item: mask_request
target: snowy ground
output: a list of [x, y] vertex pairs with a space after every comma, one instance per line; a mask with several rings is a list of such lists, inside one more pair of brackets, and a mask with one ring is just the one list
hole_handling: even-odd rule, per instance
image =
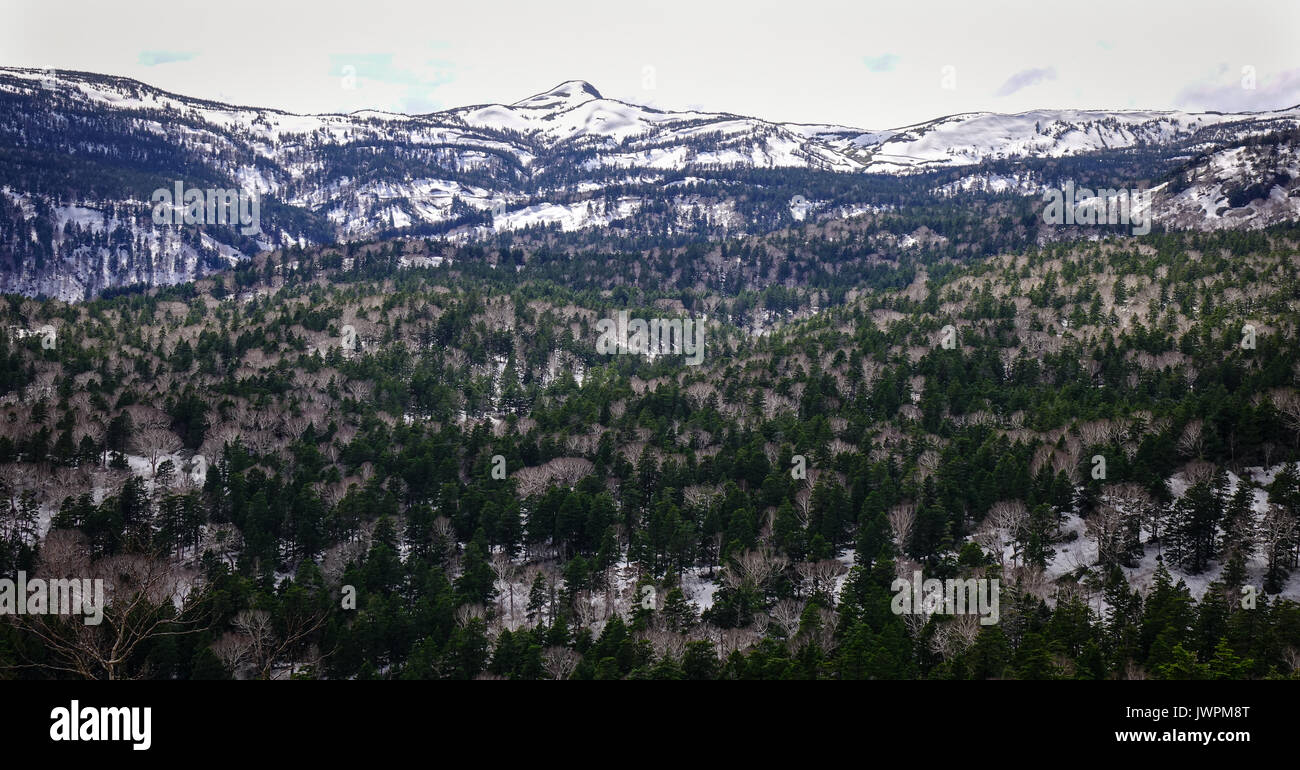
[[[159, 456], [156, 463], [160, 464], [166, 460], [171, 460], [176, 469], [173, 485], [180, 481], [179, 477], [189, 468], [188, 474], [194, 486], [201, 487], [205, 483], [208, 464], [206, 460], [197, 455], [192, 457], [187, 453], [176, 452]], [[40, 506], [37, 521], [37, 535], [42, 539], [47, 535], [51, 527], [53, 517], [57, 514], [63, 499], [71, 490], [56, 490], [48, 502]], [[155, 487], [153, 465], [147, 457], [129, 454], [125, 456], [130, 473], [145, 479], [146, 489], [152, 493]], [[96, 484], [91, 491], [94, 502], [99, 505], [110, 493], [114, 494], [119, 490]]]
[[[1096, 541], [1086, 534], [1084, 521], [1077, 514], [1071, 514], [1062, 527], [1061, 535], [1066, 538], [1072, 532], [1078, 535], [1073, 541], [1054, 545], [1056, 553], [1049, 563], [1046, 572], [1049, 579], [1053, 580], [1084, 567], [1095, 565], [1098, 557]], [[1144, 594], [1153, 584], [1157, 557], [1161, 550], [1157, 544], [1149, 544], [1149, 535], [1144, 531], [1141, 537], [1147, 551], [1136, 567], [1123, 569], [1130, 584]], [[1204, 594], [1208, 585], [1218, 579], [1225, 565], [1214, 561], [1205, 572], [1193, 575], [1166, 561], [1166, 567], [1176, 581], [1180, 579], [1185, 582], [1193, 597], [1200, 599]], [[1267, 562], [1257, 553], [1246, 564], [1247, 582], [1261, 590]], [[1246, 469], [1248, 480], [1258, 486], [1270, 485], [1283, 466], [1278, 465], [1267, 469], [1258, 466]], [[1291, 575], [1280, 594], [1284, 598], [1300, 600], [1300, 572]], [[1170, 479], [1170, 488], [1176, 498], [1181, 498], [1190, 485], [1180, 472]], [[1253, 507], [1257, 517], [1262, 515], [1268, 504], [1267, 491], [1256, 487]], [[1233, 495], [1243, 479], [1229, 471], [1227, 496]], [[1011, 559], [1011, 550], [1007, 551], [1007, 559]]]
[[[1087, 534], [1085, 521], [1076, 514], [1070, 514], [1063, 524], [1045, 573], [1049, 582], [1096, 567], [1098, 555], [1096, 540]], [[602, 627], [605, 618], [614, 612], [628, 616], [634, 603], [643, 599], [636, 591], [637, 568], [624, 557], [610, 572], [611, 589], [592, 592], [583, 598], [589, 622]], [[532, 581], [538, 567], [519, 564], [513, 580], [497, 580], [498, 600], [507, 627], [518, 628], [526, 624], [525, 612]], [[724, 570], [716, 566], [687, 569], [680, 584], [686, 598], [701, 612], [712, 607]], [[1144, 595], [1153, 585], [1160, 545], [1149, 542], [1149, 534], [1144, 531], [1142, 537], [1146, 552], [1135, 567], [1123, 568], [1130, 584]], [[1175, 579], [1185, 583], [1193, 597], [1200, 599], [1209, 585], [1220, 577], [1225, 565], [1214, 561], [1203, 573], [1193, 575], [1166, 561], [1166, 567]], [[1268, 505], [1267, 493], [1262, 487], [1271, 484], [1283, 466], [1246, 468], [1246, 480], [1255, 486], [1253, 507], [1257, 516], [1262, 516]], [[207, 462], [178, 452], [158, 457], [157, 463], [171, 459], [179, 474], [187, 469], [193, 484], [200, 486], [205, 482]], [[144, 456], [126, 455], [129, 471], [145, 479], [149, 490], [154, 491], [153, 463]], [[1266, 567], [1265, 560], [1257, 553], [1246, 564], [1247, 582], [1260, 589]], [[59, 504], [41, 505], [37, 528], [42, 539], [48, 532]], [[851, 552], [838, 558], [845, 570], [835, 580], [834, 595], [838, 599], [855, 560], [855, 554]], [[1300, 601], [1300, 571], [1290, 577], [1280, 593], [1281, 597]], [[1182, 497], [1190, 485], [1180, 472], [1170, 479], [1170, 488], [1176, 498]], [[1233, 495], [1243, 479], [1229, 471], [1227, 496]], [[101, 502], [112, 490], [97, 486], [93, 491], [95, 502]], [[1003, 558], [1009, 566], [1016, 560], [1012, 547], [1008, 546]], [[510, 595], [513, 590], [514, 612], [509, 611]], [[1095, 607], [1100, 611], [1105, 608], [1098, 597]], [[661, 608], [663, 597], [658, 596], [657, 603]], [[287, 573], [276, 579], [293, 577]]]

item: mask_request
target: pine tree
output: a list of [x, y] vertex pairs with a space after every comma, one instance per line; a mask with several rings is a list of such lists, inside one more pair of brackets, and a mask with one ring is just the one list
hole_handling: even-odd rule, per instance
[[1047, 643], [1042, 634], [1034, 632], [1026, 635], [1016, 652], [1013, 664], [1017, 678], [1028, 680], [1048, 680], [1057, 678], [1059, 672]]
[[791, 502], [787, 499], [782, 501], [775, 515], [773, 525], [773, 535], [776, 546], [782, 550], [792, 561], [802, 561], [805, 553], [805, 532]]
[[1013, 658], [1011, 649], [1001, 628], [997, 625], [990, 625], [982, 628], [973, 646], [967, 651], [966, 656], [970, 674], [974, 679], [1001, 679], [1005, 677], [1007, 669]]
[[1171, 575], [1161, 559], [1157, 556], [1157, 567], [1153, 577], [1153, 586], [1147, 598], [1141, 623], [1142, 649], [1150, 651], [1158, 637], [1167, 636], [1169, 647], [1183, 642], [1187, 637], [1193, 621], [1193, 601], [1185, 583], [1180, 580], [1175, 586]]
[[1218, 551], [1218, 522], [1223, 512], [1223, 502], [1217, 487], [1203, 481], [1192, 485], [1174, 505], [1168, 532], [1170, 557], [1193, 574], [1197, 574], [1205, 570], [1209, 562]]
[[495, 582], [495, 575], [487, 559], [486, 533], [480, 527], [475, 533], [473, 540], [466, 546], [463, 562], [463, 572], [454, 584], [461, 603], [489, 604], [496, 593]]
[[681, 666], [685, 679], [695, 681], [713, 680], [718, 676], [720, 665], [713, 643], [708, 641], [701, 640], [687, 643], [683, 657]]
[[1223, 531], [1219, 556], [1227, 563], [1235, 554], [1246, 560], [1254, 553], [1256, 542], [1256, 527], [1254, 507], [1254, 489], [1243, 480], [1238, 483], [1238, 487], [1229, 502], [1223, 517]]
[[[1153, 649], [1151, 659], [1155, 678], [1163, 680], [1205, 680], [1211, 678], [1209, 666], [1197, 662], [1195, 655], [1179, 643], [1173, 645], [1166, 654], [1162, 646]], [[1162, 635], [1161, 642], [1165, 641]]]
[[543, 574], [539, 571], [535, 576], [530, 588], [526, 613], [526, 617], [529, 623], [535, 623], [540, 621], [549, 597], [547, 582]]
[[1141, 597], [1128, 583], [1119, 567], [1112, 567], [1106, 578], [1104, 596], [1108, 611], [1104, 624], [1104, 648], [1112, 662], [1112, 668], [1121, 669], [1141, 655], [1140, 623], [1143, 611]]
[[1254, 665], [1254, 660], [1241, 658], [1233, 651], [1226, 638], [1220, 638], [1208, 665], [1209, 678], [1216, 680], [1239, 680], [1246, 679]]
[[698, 614], [694, 605], [688, 602], [681, 588], [675, 586], [666, 593], [663, 614], [666, 627], [670, 630], [679, 633], [685, 633], [691, 630], [698, 621]]

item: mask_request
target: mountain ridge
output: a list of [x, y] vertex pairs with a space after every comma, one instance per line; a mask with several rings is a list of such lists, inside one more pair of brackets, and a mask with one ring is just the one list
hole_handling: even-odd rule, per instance
[[[890, 207], [910, 207], [951, 194], [1034, 194], [1074, 176], [1097, 177], [1107, 187], [1137, 188], [1179, 171], [1181, 165], [1249, 140], [1296, 128], [1300, 109], [1242, 114], [1138, 111], [1033, 110], [1015, 114], [960, 113], [881, 132], [821, 123], [781, 123], [729, 113], [660, 110], [608, 98], [586, 80], [569, 80], [513, 103], [473, 105], [420, 115], [374, 111], [304, 114], [183, 97], [128, 78], [79, 72], [0, 67], [0, 290], [74, 298], [122, 285], [183, 282], [269, 249], [400, 235], [474, 240], [539, 229], [721, 238], [783, 227], [805, 216], [850, 216]], [[1216, 185], [1196, 194], [1212, 200], [1199, 220], [1187, 200], [1177, 205], [1178, 227], [1256, 227], [1297, 217], [1290, 153], [1216, 171]], [[264, 200], [262, 233], [248, 237], [211, 225], [191, 233], [157, 227], [151, 219], [150, 191], [171, 187], [177, 179], [207, 189], [245, 190]], [[1270, 206], [1240, 205], [1242, 189], [1279, 199]], [[1258, 186], [1266, 179], [1281, 179], [1281, 197]]]

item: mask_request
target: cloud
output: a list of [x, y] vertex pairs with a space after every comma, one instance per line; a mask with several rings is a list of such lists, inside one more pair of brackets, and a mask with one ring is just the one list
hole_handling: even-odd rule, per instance
[[424, 114], [445, 108], [442, 100], [435, 98], [436, 89], [456, 81], [456, 66], [454, 62], [417, 52], [409, 55], [364, 53], [352, 54], [333, 54], [329, 57], [331, 75], [337, 76], [341, 85], [348, 89], [373, 89], [373, 96], [383, 99], [383, 108], [409, 114]]
[[335, 54], [330, 56], [331, 74], [353, 72], [362, 79], [386, 83], [428, 87], [433, 87], [454, 81], [455, 64], [449, 61], [426, 56], [366, 53], [362, 54]]
[[397, 111], [404, 114], [413, 115], [421, 115], [441, 111], [447, 107], [442, 101], [428, 98], [418, 94], [409, 92], [406, 96], [401, 98]]
[[1227, 82], [1205, 82], [1191, 85], [1182, 89], [1175, 98], [1175, 104], [1182, 109], [1233, 112], [1264, 111], [1282, 109], [1300, 104], [1300, 68], [1273, 73], [1263, 73], [1243, 67], [1239, 72], [1229, 74]]
[[1057, 76], [1054, 66], [1044, 68], [1033, 68], [1017, 72], [1007, 79], [994, 95], [998, 97], [1003, 97], [1011, 95], [1023, 89], [1037, 84], [1044, 81], [1055, 80]]
[[150, 67], [171, 63], [182, 62], [191, 60], [195, 58], [197, 54], [193, 52], [161, 51], [141, 51], [139, 54], [138, 63], [145, 66]]
[[869, 71], [878, 73], [887, 72], [894, 70], [901, 57], [891, 53], [887, 53], [874, 57], [863, 57], [863, 62]]

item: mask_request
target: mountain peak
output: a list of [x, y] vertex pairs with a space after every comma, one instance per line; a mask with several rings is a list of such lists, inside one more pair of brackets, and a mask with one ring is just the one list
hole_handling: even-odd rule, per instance
[[576, 105], [594, 99], [602, 98], [600, 92], [588, 82], [581, 80], [570, 80], [562, 83], [544, 92], [532, 96], [517, 102], [511, 106], [534, 107], [547, 107]]

